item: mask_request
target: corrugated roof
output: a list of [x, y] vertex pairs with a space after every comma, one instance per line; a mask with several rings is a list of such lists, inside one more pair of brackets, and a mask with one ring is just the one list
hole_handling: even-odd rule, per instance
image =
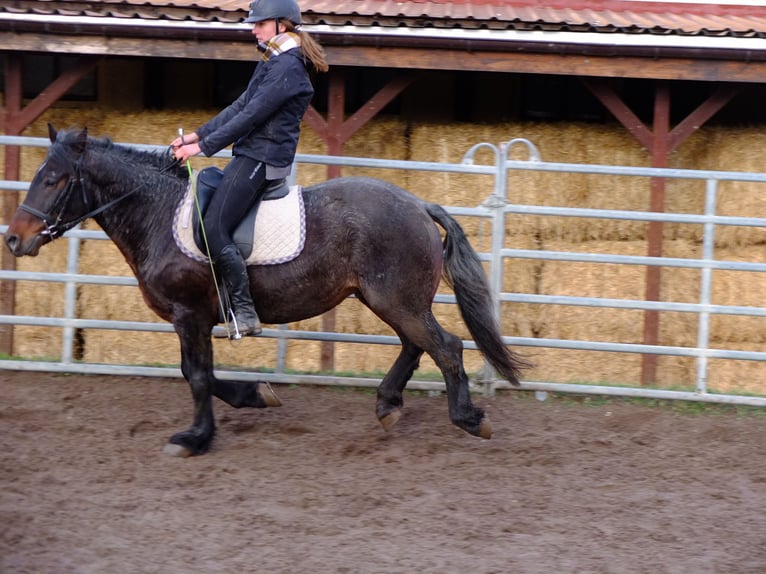
[[[574, 32], [761, 38], [766, 37], [766, 7], [616, 0], [570, 1], [554, 0], [543, 4], [533, 0], [454, 0], [450, 1], [432, 0], [305, 0], [300, 2], [307, 24], [321, 24], [330, 26], [483, 29], [527, 31]], [[187, 20], [201, 22], [240, 22], [245, 18], [248, 4], [246, 0], [7, 0], [0, 4], [0, 13], [80, 17], [105, 17], [135, 19], [137, 25], [142, 20]]]

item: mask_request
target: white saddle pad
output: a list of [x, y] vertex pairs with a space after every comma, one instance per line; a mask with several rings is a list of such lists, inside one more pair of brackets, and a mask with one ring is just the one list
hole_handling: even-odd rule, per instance
[[[246, 261], [248, 265], [270, 265], [284, 263], [297, 257], [303, 249], [305, 241], [305, 214], [301, 186], [291, 186], [288, 194], [283, 198], [261, 202], [254, 225], [254, 240], [253, 251]], [[173, 224], [173, 235], [178, 246], [185, 255], [200, 262], [208, 262], [208, 257], [197, 246], [194, 240], [193, 215], [197, 209], [194, 190], [192, 183], [176, 208]]]

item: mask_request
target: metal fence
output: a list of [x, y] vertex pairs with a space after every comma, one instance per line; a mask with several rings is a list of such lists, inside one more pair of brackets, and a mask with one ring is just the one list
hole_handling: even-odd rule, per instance
[[[766, 397], [708, 392], [708, 364], [711, 359], [766, 361], [766, 352], [710, 348], [710, 321], [713, 314], [766, 317], [766, 307], [711, 304], [711, 279], [713, 270], [766, 271], [766, 263], [715, 260], [714, 254], [715, 231], [718, 226], [766, 227], [766, 218], [725, 216], [715, 214], [719, 183], [726, 181], [766, 183], [766, 174], [718, 171], [668, 169], [544, 162], [535, 146], [526, 139], [514, 139], [499, 145], [480, 143], [472, 147], [458, 164], [298, 154], [296, 158], [297, 174], [303, 164], [492, 175], [495, 189], [485, 201], [473, 208], [444, 206], [452, 215], [479, 217], [491, 224], [491, 250], [479, 256], [489, 263], [489, 277], [498, 315], [502, 303], [523, 303], [690, 313], [698, 315], [697, 345], [688, 347], [564, 339], [504, 336], [504, 342], [512, 346], [692, 357], [696, 362], [696, 390], [678, 391], [639, 387], [524, 381], [520, 389], [537, 391], [542, 397], [546, 391], [688, 400], [766, 406]], [[505, 248], [506, 217], [511, 214], [697, 224], [703, 227], [701, 258], [650, 257], [581, 252]], [[696, 303], [618, 299], [503, 292], [503, 267], [510, 258], [698, 269], [700, 273], [699, 296]], [[702, 214], [595, 209], [561, 206], [515, 204], [507, 195], [509, 174], [520, 171], [551, 172], [699, 180], [705, 183], [705, 208]], [[120, 374], [181, 377], [179, 368], [87, 363], [73, 360], [74, 334], [77, 329], [108, 329], [173, 332], [171, 324], [87, 319], [76, 317], [76, 289], [79, 284], [138, 285], [134, 278], [78, 273], [78, 257], [81, 241], [106, 240], [104, 233], [75, 229], [67, 233], [69, 245], [66, 273], [52, 273], [0, 270], [0, 280], [60, 282], [66, 286], [63, 317], [0, 315], [0, 324], [57, 327], [63, 329], [60, 361], [0, 360], [1, 369], [101, 374]], [[248, 373], [222, 370], [215, 373], [221, 378], [235, 380], [266, 380], [278, 383], [300, 383], [375, 387], [379, 380], [360, 377], [288, 374], [284, 371], [287, 340], [296, 339], [398, 345], [398, 337], [330, 332], [302, 331], [281, 326], [264, 330], [263, 336], [279, 339], [277, 362], [272, 373]], [[474, 383], [490, 395], [496, 388], [510, 388], [506, 381], [494, 379], [489, 368]], [[0, 136], [0, 145], [45, 147], [50, 144], [46, 139]], [[443, 382], [410, 381], [409, 389], [444, 390]], [[0, 189], [26, 191], [29, 182], [0, 181]], [[510, 159], [510, 150], [521, 145], [529, 156], [524, 160]], [[494, 163], [476, 163], [477, 154], [494, 156]], [[437, 295], [437, 303], [456, 303], [453, 295]], [[477, 349], [472, 341], [465, 340], [465, 348]], [[7, 222], [0, 222], [0, 233], [7, 231]], [[159, 149], [159, 146], [135, 146], [145, 149]]]

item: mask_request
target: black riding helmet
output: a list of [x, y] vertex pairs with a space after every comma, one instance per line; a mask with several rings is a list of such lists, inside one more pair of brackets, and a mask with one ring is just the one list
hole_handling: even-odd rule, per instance
[[301, 22], [301, 12], [296, 0], [253, 0], [250, 5], [249, 13], [244, 23], [254, 23], [272, 19], [276, 20], [285, 19], [298, 26]]

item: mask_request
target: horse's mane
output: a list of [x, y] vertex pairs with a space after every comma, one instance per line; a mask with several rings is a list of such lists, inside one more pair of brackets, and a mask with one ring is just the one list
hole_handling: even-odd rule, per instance
[[[121, 144], [116, 144], [108, 137], [100, 137], [88, 136], [86, 153], [97, 153], [106, 159], [128, 165], [133, 170], [149, 175], [154, 174], [173, 177], [187, 183], [189, 176], [188, 170], [185, 165], [177, 161], [171, 153], [169, 148], [164, 150], [147, 150]], [[79, 130], [73, 129], [58, 132], [54, 146], [61, 144], [64, 148], [70, 148], [78, 143]]]

